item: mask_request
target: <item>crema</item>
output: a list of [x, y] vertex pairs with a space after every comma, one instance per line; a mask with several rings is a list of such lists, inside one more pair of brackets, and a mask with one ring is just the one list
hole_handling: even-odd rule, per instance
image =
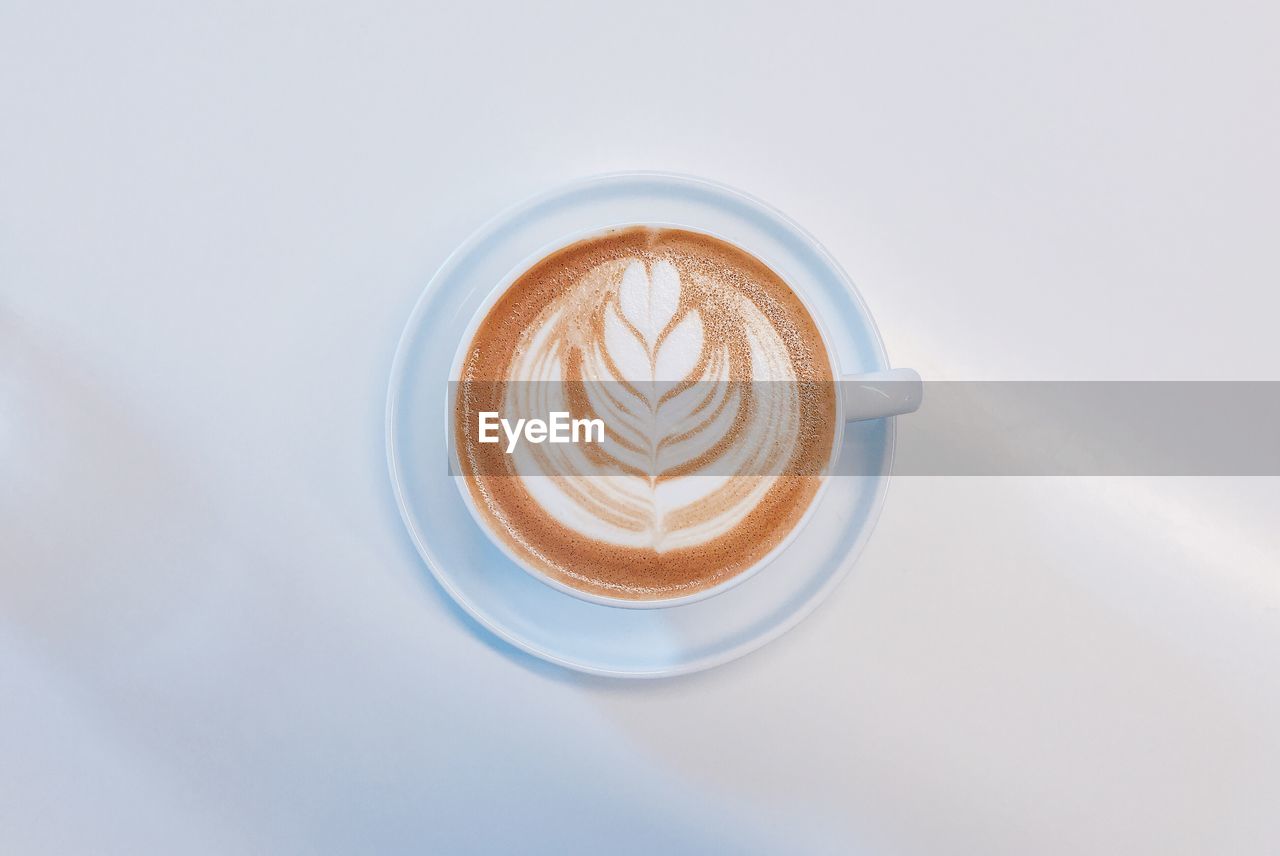
[[[453, 405], [454, 452], [474, 504], [516, 555], [564, 584], [595, 594], [638, 600], [678, 597], [718, 585], [755, 564], [788, 536], [812, 503], [828, 465], [837, 425], [832, 369], [817, 323], [781, 276], [747, 252], [712, 236], [671, 228], [626, 228], [585, 239], [543, 258], [517, 277], [490, 308], [463, 352]], [[603, 441], [563, 442], [493, 442], [479, 430], [500, 417], [518, 425], [603, 425]]]

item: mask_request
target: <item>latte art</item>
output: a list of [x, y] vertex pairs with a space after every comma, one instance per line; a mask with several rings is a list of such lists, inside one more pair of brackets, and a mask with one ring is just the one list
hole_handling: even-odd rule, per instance
[[[717, 239], [680, 230], [628, 229], [580, 242], [544, 259], [517, 279], [497, 301], [476, 332], [462, 360], [454, 417], [458, 458], [475, 504], [518, 555], [555, 578], [585, 591], [635, 599], [676, 596], [710, 587], [751, 566], [787, 536], [813, 500], [832, 448], [835, 419], [831, 368], [813, 320], [782, 279], [757, 259]], [[603, 443], [515, 444], [506, 449], [478, 441], [478, 418], [494, 412], [526, 418], [558, 413], [604, 422], [607, 440]]]

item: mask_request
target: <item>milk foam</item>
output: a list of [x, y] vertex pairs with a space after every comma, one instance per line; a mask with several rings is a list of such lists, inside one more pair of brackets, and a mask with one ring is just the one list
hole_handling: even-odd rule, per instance
[[[661, 598], [703, 590], [752, 566], [794, 530], [816, 494], [833, 446], [836, 420], [831, 366], [815, 322], [783, 279], [756, 258], [714, 237], [676, 229], [634, 227], [586, 239], [547, 256], [518, 277], [489, 310], [462, 354], [454, 417], [457, 454], [469, 494], [491, 531], [527, 562], [573, 588], [630, 599]], [[497, 410], [505, 418], [545, 418], [556, 411], [604, 422], [608, 434], [603, 444], [522, 443], [512, 451], [477, 437], [477, 416]]]
[[[596, 266], [565, 291], [522, 338], [510, 370], [506, 407], [510, 413], [533, 413], [544, 407], [569, 409], [560, 384], [539, 382], [566, 380], [565, 354], [581, 355], [577, 371], [592, 407], [610, 429], [636, 448], [613, 448], [609, 460], [594, 463], [583, 446], [527, 447], [516, 453], [515, 468], [530, 496], [550, 515], [578, 533], [604, 543], [663, 552], [707, 543], [736, 527], [768, 491], [775, 476], [740, 476], [751, 484], [736, 484], [733, 476], [695, 474], [660, 479], [663, 474], [699, 457], [735, 429], [750, 442], [740, 442], [718, 461], [717, 472], [733, 467], [759, 473], [762, 456], [790, 457], [796, 439], [799, 399], [786, 383], [770, 387], [745, 426], [740, 409], [728, 405], [711, 421], [696, 409], [707, 393], [733, 397], [729, 369], [744, 341], [753, 381], [796, 381], [788, 347], [768, 318], [749, 300], [703, 280], [701, 292], [718, 294], [715, 306], [701, 307], [682, 297], [684, 280], [698, 280], [700, 273], [680, 270], [668, 260], [623, 259]], [[666, 400], [660, 393], [680, 381], [696, 381], [700, 386]], [[610, 392], [623, 383], [640, 393], [623, 407]], [[740, 333], [732, 342], [714, 331], [728, 319]], [[709, 309], [718, 315], [704, 323], [703, 314]], [[548, 396], [550, 400], [530, 401], [533, 395]]]

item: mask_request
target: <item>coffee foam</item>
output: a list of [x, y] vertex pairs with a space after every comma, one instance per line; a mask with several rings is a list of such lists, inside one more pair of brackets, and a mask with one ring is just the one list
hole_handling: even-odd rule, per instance
[[[454, 418], [459, 461], [475, 504], [516, 553], [562, 582], [585, 591], [633, 600], [672, 597], [707, 589], [751, 566], [785, 538], [807, 510], [820, 484], [834, 438], [835, 406], [831, 367], [814, 321], [787, 284], [762, 262], [721, 240], [683, 230], [632, 228], [585, 240], [549, 255], [516, 279], [484, 317], [463, 358]], [[523, 445], [508, 455], [503, 447], [476, 441], [479, 412], [532, 413], [558, 409], [604, 419], [612, 442], [608, 451], [585, 445]], [[665, 436], [651, 436], [660, 413]]]

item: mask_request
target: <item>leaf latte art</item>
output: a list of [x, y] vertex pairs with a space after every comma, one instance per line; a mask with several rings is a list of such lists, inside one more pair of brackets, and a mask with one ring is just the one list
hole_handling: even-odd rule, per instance
[[[462, 357], [453, 413], [456, 453], [473, 502], [517, 556], [566, 584], [593, 593], [639, 600], [693, 594], [748, 569], [786, 538], [808, 509], [829, 462], [836, 425], [831, 366], [815, 322], [785, 282], [757, 258], [717, 238], [677, 229], [628, 228], [578, 242], [543, 259], [515, 280], [484, 317]], [[485, 412], [530, 419], [558, 412], [605, 423], [604, 443], [519, 444], [512, 449], [479, 440], [477, 425]]]

